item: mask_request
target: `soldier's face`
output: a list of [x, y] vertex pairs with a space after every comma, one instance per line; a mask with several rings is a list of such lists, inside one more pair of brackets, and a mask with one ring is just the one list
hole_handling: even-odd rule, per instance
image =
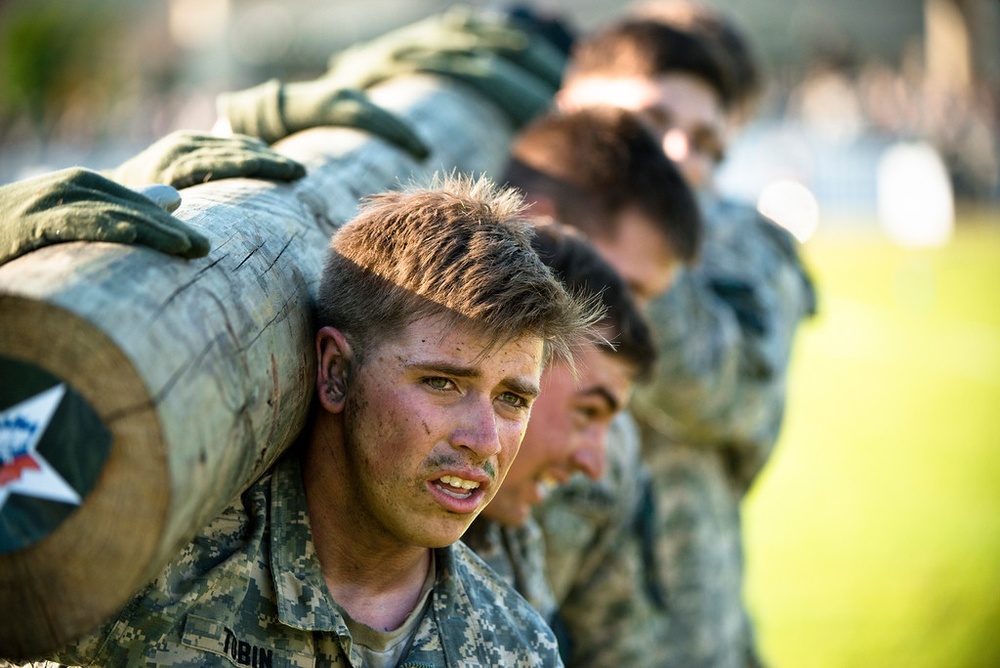
[[721, 100], [713, 88], [703, 79], [683, 73], [670, 73], [653, 78], [633, 77], [583, 77], [568, 84], [558, 95], [559, 106], [565, 109], [575, 109], [598, 105], [611, 105], [636, 112], [659, 138], [664, 151], [678, 166], [691, 186], [698, 189], [708, 187], [713, 172], [723, 156], [728, 132], [728, 117]]
[[681, 265], [663, 235], [647, 217], [636, 209], [626, 208], [619, 216], [614, 227], [615, 231], [611, 236], [590, 237], [589, 241], [601, 255], [623, 278], [639, 304], [644, 306], [668, 290], [673, 283]]
[[344, 418], [346, 442], [344, 467], [350, 491], [348, 509], [372, 539], [387, 538], [409, 546], [441, 547], [455, 542], [493, 497], [515, 457], [528, 423], [531, 406], [539, 390], [543, 344], [539, 337], [516, 339], [485, 353], [487, 342], [480, 331], [462, 326], [446, 330], [441, 318], [426, 318], [411, 324], [402, 335], [367, 352], [363, 363], [349, 380]]
[[576, 356], [577, 374], [575, 379], [568, 363], [556, 361], [543, 373], [541, 382], [542, 392], [532, 409], [531, 418], [519, 453], [498, 493], [484, 511], [483, 515], [508, 526], [518, 526], [528, 519], [532, 506], [542, 501], [553, 485], [565, 483], [573, 473], [578, 471], [596, 480], [601, 476], [605, 463], [608, 429], [613, 418], [627, 403], [632, 387], [631, 369], [616, 355], [589, 344]]

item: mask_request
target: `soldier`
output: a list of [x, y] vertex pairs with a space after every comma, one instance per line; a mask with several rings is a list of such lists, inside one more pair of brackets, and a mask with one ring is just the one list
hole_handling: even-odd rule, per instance
[[614, 420], [626, 408], [634, 383], [650, 374], [655, 356], [651, 335], [645, 320], [623, 280], [578, 232], [556, 223], [539, 223], [532, 245], [571, 293], [602, 303], [606, 314], [597, 327], [602, 339], [580, 345], [571, 366], [563, 361], [554, 361], [542, 374], [542, 393], [533, 406], [529, 424], [517, 456], [500, 490], [462, 539], [549, 620], [556, 619], [556, 602], [546, 577], [540, 531], [531, 514], [532, 507], [541, 502], [553, 487], [567, 482], [575, 471], [599, 481], [605, 468], [605, 451]]
[[[656, 556], [660, 602], [657, 627], [648, 636], [648, 660], [659, 666], [739, 666], [760, 664], [748, 616], [741, 601], [743, 564], [739, 504], [775, 446], [784, 410], [786, 371], [797, 325], [815, 311], [814, 292], [791, 236], [746, 205], [724, 199], [711, 192], [711, 175], [723, 156], [732, 112], [744, 97], [718, 47], [697, 32], [656, 20], [624, 18], [579, 41], [573, 49], [557, 103], [568, 110], [608, 104], [632, 110], [659, 136], [665, 153], [675, 159], [690, 183], [701, 190], [705, 237], [700, 261], [679, 275], [672, 289], [649, 305], [660, 359], [653, 384], [637, 393], [632, 406], [642, 426], [642, 452], [653, 476], [650, 553]], [[575, 652], [573, 664], [589, 664], [587, 651]]]
[[530, 247], [530, 227], [521, 219], [521, 196], [481, 180], [450, 178], [430, 188], [382, 194], [366, 201], [355, 219], [335, 233], [320, 289], [316, 351], [318, 361], [315, 413], [297, 445], [188, 544], [152, 582], [100, 630], [51, 656], [67, 664], [204, 666], [209, 665], [560, 665], [554, 638], [538, 613], [457, 540], [496, 492], [518, 448], [548, 359], [568, 359], [577, 340], [589, 336], [600, 312], [570, 296]]
[[[682, 266], [694, 262], [701, 244], [701, 223], [697, 203], [683, 179], [635, 115], [622, 110], [594, 108], [567, 112], [553, 112], [533, 122], [515, 137], [505, 178], [524, 191], [536, 215], [550, 215], [582, 231], [605, 261], [616, 268], [641, 305], [668, 289]], [[556, 611], [552, 619], [564, 657], [585, 653], [592, 660], [617, 665], [643, 666], [648, 652], [643, 625], [649, 619], [652, 601], [647, 594], [645, 562], [634, 526], [640, 519], [648, 475], [640, 460], [637, 430], [628, 412], [623, 410], [613, 419], [607, 439], [605, 468], [596, 481], [578, 474], [535, 508], [534, 518], [545, 532], [545, 556], [534, 560], [546, 569], [545, 583], [551, 590]], [[530, 553], [510, 538], [507, 551], [510, 561], [526, 560]], [[537, 523], [531, 521], [507, 535], [529, 536]], [[576, 266], [569, 276], [591, 270]], [[521, 565], [519, 575], [530, 569]]]

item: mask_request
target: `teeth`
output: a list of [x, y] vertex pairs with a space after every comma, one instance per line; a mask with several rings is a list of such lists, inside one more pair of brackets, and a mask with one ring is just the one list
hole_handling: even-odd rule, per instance
[[550, 474], [542, 474], [538, 479], [538, 483], [544, 495], [546, 496], [553, 490], [558, 487], [560, 483], [556, 477]]
[[440, 481], [451, 486], [467, 490], [475, 489], [480, 486], [478, 482], [462, 479], [456, 476], [447, 475], [440, 478]]

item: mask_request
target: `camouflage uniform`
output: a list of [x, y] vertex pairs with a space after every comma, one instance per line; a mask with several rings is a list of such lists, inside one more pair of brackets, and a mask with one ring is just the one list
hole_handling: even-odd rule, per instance
[[649, 476], [640, 459], [638, 434], [631, 416], [623, 411], [613, 422], [608, 438], [607, 465], [602, 480], [595, 482], [579, 475], [555, 491], [534, 513], [545, 533], [546, 567], [558, 608], [553, 624], [559, 638], [561, 652], [568, 665], [629, 666], [657, 666], [657, 655], [651, 654], [648, 640], [658, 593], [655, 574], [651, 576], [651, 555], [642, 551], [641, 537], [650, 520]]
[[759, 665], [750, 623], [742, 602], [743, 563], [739, 503], [763, 466], [776, 442], [784, 410], [785, 380], [793, 336], [800, 321], [815, 311], [815, 296], [792, 237], [742, 204], [705, 198], [706, 238], [700, 264], [681, 275], [675, 287], [650, 308], [661, 357], [653, 385], [639, 389], [631, 405], [641, 429], [642, 463], [624, 417], [618, 422], [609, 443], [607, 475], [598, 484], [580, 477], [554, 493], [536, 512], [545, 535], [547, 571], [559, 610], [554, 625], [569, 666], [731, 667]]
[[[116, 620], [109, 622], [101, 631], [61, 652], [57, 658], [64, 663], [115, 666], [362, 666], [361, 656], [325, 583], [311, 537], [298, 456], [291, 452], [232, 504], [179, 554], [152, 584], [129, 603]], [[460, 543], [435, 551], [437, 574], [427, 609], [420, 620], [401, 666], [561, 666], [553, 634], [533, 608], [500, 580], [467, 548]]]
[[530, 517], [522, 526], [508, 527], [480, 515], [461, 540], [492, 568], [506, 582], [517, 590], [542, 616], [547, 621], [551, 621], [555, 612], [555, 600], [545, 572], [545, 556], [544, 541], [539, 525]]
[[794, 238], [745, 205], [718, 199], [705, 199], [706, 238], [700, 263], [681, 276], [676, 285], [650, 308], [660, 356], [654, 384], [639, 390], [632, 405], [642, 433], [643, 458], [652, 472], [656, 527], [654, 552], [665, 599], [658, 630], [651, 642], [667, 650], [661, 665], [689, 668], [759, 665], [749, 620], [741, 600], [743, 565], [740, 513], [741, 500], [769, 457], [778, 436], [784, 412], [787, 367], [797, 324], [816, 310], [813, 286], [799, 259]]

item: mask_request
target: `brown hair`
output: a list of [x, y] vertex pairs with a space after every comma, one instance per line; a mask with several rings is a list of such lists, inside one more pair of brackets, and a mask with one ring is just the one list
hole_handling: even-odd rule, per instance
[[633, 368], [636, 379], [645, 380], [650, 377], [657, 355], [649, 324], [635, 300], [629, 287], [618, 273], [576, 229], [554, 222], [537, 225], [533, 246], [538, 255], [572, 293], [599, 300], [606, 313], [597, 326], [606, 341], [605, 348], [619, 355]]
[[335, 234], [319, 290], [318, 307], [319, 325], [341, 328], [361, 359], [365, 349], [399, 334], [414, 320], [433, 315], [446, 315], [453, 323], [471, 322], [488, 335], [492, 346], [530, 334], [544, 339], [546, 360], [553, 354], [571, 361], [571, 348], [581, 337], [593, 337], [592, 327], [602, 315], [595, 305], [571, 296], [531, 249], [532, 227], [522, 218], [523, 200], [514, 190], [499, 188], [484, 178], [440, 177], [428, 188], [411, 187], [373, 196], [363, 201], [358, 215]]
[[545, 195], [553, 201], [559, 222], [580, 228], [589, 237], [607, 238], [615, 236], [620, 214], [631, 207], [637, 209], [657, 225], [680, 261], [691, 262], [697, 257], [701, 245], [702, 222], [696, 198], [676, 167], [664, 154], [660, 146], [634, 113], [611, 107], [593, 107], [570, 111], [554, 111], [538, 119], [519, 133], [510, 149], [511, 159], [504, 176], [508, 183], [536, 196]]
[[716, 44], [724, 55], [731, 69], [736, 103], [745, 108], [753, 107], [760, 95], [762, 87], [762, 76], [760, 66], [747, 36], [734, 21], [720, 10], [702, 2], [690, 0], [646, 0], [633, 6], [631, 13], [636, 17], [658, 21], [673, 27], [690, 32]]
[[654, 19], [625, 18], [576, 41], [564, 75], [564, 88], [579, 78], [594, 76], [652, 78], [671, 73], [682, 72], [702, 79], [716, 91], [724, 107], [728, 109], [736, 102], [737, 94], [733, 73], [726, 56], [717, 43]]

